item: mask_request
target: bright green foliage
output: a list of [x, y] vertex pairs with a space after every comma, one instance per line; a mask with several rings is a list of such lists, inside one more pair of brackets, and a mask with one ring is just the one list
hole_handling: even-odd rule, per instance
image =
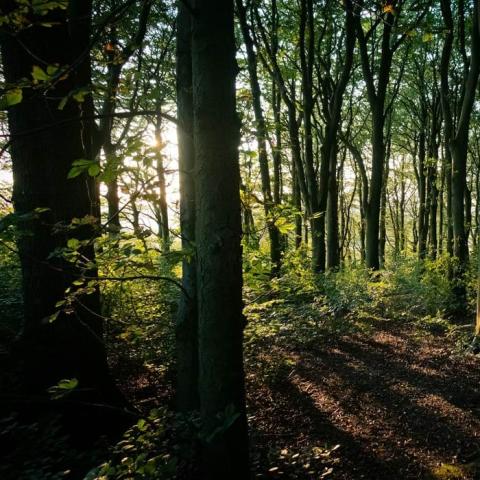
[[80, 175], [86, 171], [90, 176], [94, 177], [100, 174], [101, 169], [98, 161], [95, 160], [81, 159], [73, 161], [71, 170], [68, 174], [68, 178], [71, 179], [76, 177]]
[[452, 284], [449, 278], [449, 271], [455, 267], [455, 260], [445, 255], [435, 260], [426, 259], [423, 263], [414, 258], [405, 258], [395, 261], [391, 268], [391, 273], [386, 273], [386, 277], [389, 279], [397, 308], [421, 315], [435, 315], [437, 311], [447, 310], [453, 306]]

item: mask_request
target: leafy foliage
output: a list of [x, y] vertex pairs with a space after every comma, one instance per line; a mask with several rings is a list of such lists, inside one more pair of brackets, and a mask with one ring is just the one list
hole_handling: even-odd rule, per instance
[[118, 480], [126, 478], [134, 480], [167, 480], [176, 478], [177, 460], [169, 452], [167, 423], [166, 422], [167, 416], [165, 411], [152, 410], [146, 418], [139, 420], [136, 424], [126, 431], [121, 441], [113, 448], [110, 460], [86, 474], [85, 480]]

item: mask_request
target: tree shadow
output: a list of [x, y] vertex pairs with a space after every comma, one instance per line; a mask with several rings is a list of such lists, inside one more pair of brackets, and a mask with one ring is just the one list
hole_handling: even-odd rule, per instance
[[[270, 385], [271, 407], [269, 414], [274, 416], [279, 435], [290, 435], [289, 441], [306, 445], [313, 443], [341, 444], [342, 461], [333, 477], [347, 479], [430, 478], [431, 468], [440, 463], [466, 462], [480, 451], [478, 412], [473, 411], [479, 399], [477, 387], [480, 373], [467, 368], [472, 365], [459, 359], [452, 360], [440, 349], [430, 351], [424, 342], [416, 342], [404, 332], [393, 334], [386, 329], [389, 339], [358, 335], [337, 339], [329, 345], [312, 350], [283, 350], [286, 356], [295, 355], [300, 358], [290, 372]], [[257, 425], [252, 437], [259, 439], [262, 434], [262, 426]]]

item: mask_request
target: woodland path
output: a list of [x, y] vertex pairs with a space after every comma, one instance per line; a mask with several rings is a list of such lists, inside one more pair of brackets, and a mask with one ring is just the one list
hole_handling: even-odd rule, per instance
[[[413, 327], [397, 321], [376, 321], [372, 331], [330, 339], [316, 348], [283, 350], [275, 354], [289, 357], [292, 366], [271, 384], [266, 385], [254, 381], [255, 372], [246, 371], [250, 382], [249, 409], [253, 415], [253, 451], [284, 450], [281, 458], [290, 457], [289, 462], [295, 462], [293, 452], [304, 452], [313, 446], [340, 445], [332, 454], [331, 468], [316, 469], [307, 463], [303, 474], [282, 464], [277, 468], [271, 459], [272, 470], [258, 478], [320, 478], [349, 480], [480, 479], [480, 436], [480, 357], [469, 354], [458, 354], [453, 340], [444, 336], [422, 335]], [[276, 350], [273, 344], [263, 355], [270, 356]]]

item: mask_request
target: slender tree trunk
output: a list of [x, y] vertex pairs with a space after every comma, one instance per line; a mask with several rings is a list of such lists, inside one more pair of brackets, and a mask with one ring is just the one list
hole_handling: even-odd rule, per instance
[[275, 129], [275, 146], [273, 154], [273, 168], [274, 172], [273, 191], [273, 197], [275, 205], [280, 205], [282, 197], [282, 172], [281, 168], [282, 164], [282, 138], [281, 115], [281, 96], [277, 91], [275, 83], [272, 84], [272, 105], [274, 117]]
[[301, 205], [301, 197], [300, 188], [298, 184], [298, 180], [297, 176], [295, 162], [292, 165], [292, 189], [293, 205], [296, 211], [295, 222], [295, 248], [297, 249], [301, 246], [302, 240], [302, 226]]
[[399, 212], [400, 216], [400, 226], [399, 224], [400, 232], [400, 252], [403, 253], [406, 247], [405, 222], [405, 217], [406, 195], [406, 184], [405, 180], [404, 171], [403, 172], [404, 166], [402, 162], [402, 169], [401, 188]]
[[[120, 206], [118, 190], [118, 163], [115, 157], [116, 149], [112, 139], [114, 120], [113, 115], [116, 109], [119, 85], [123, 68], [135, 51], [142, 43], [145, 36], [152, 4], [152, 0], [145, 0], [142, 4], [136, 33], [121, 51], [118, 48], [116, 25], [111, 26], [109, 42], [112, 47], [106, 53], [108, 64], [108, 70], [107, 74], [108, 80], [101, 111], [103, 117], [100, 121], [98, 151], [103, 146], [107, 163], [112, 162], [111, 174], [107, 184], [108, 224], [109, 232], [114, 235], [119, 233], [121, 229], [119, 214]], [[109, 5], [113, 6], [114, 2]]]
[[[326, 264], [325, 231], [329, 164], [329, 158], [322, 158], [319, 174], [320, 182], [320, 188], [317, 182], [317, 175], [314, 162], [312, 117], [314, 104], [313, 95], [313, 66], [315, 37], [314, 33], [313, 0], [301, 0], [300, 28], [299, 32], [301, 72], [302, 76], [303, 110], [304, 150], [305, 175], [307, 184], [310, 207], [310, 223], [312, 247], [312, 267], [315, 272], [321, 272], [325, 270]], [[319, 192], [324, 192], [320, 197]]]
[[163, 253], [168, 253], [170, 249], [170, 235], [166, 183], [164, 163], [164, 156], [162, 152], [161, 118], [161, 116], [157, 115], [155, 130], [155, 136], [157, 147], [156, 162], [159, 191], [158, 207], [160, 223], [159, 224], [159, 230], [161, 241], [161, 246]]
[[199, 385], [203, 446], [203, 478], [210, 480], [244, 480], [249, 477], [247, 432], [242, 345], [244, 322], [242, 311], [242, 264], [241, 257], [240, 178], [238, 157], [239, 135], [239, 121], [236, 114], [235, 95], [235, 79], [238, 68], [235, 61], [234, 12], [232, 0], [196, 0], [193, 19], [192, 55], [193, 75], [194, 139], [196, 166], [196, 213], [197, 279], [199, 331]]
[[[419, 134], [418, 161], [418, 194], [419, 198], [418, 221], [418, 255], [421, 260], [425, 258], [426, 254], [427, 237], [428, 233], [426, 221], [426, 195], [427, 197], [426, 188], [426, 137], [424, 129], [422, 128]], [[425, 115], [422, 121], [426, 120]]]
[[437, 183], [438, 153], [438, 131], [436, 125], [440, 124], [434, 114], [434, 118], [432, 118], [432, 130], [430, 142], [429, 164], [427, 170], [427, 187], [429, 198], [429, 252], [430, 258], [435, 259], [437, 255], [438, 246], [437, 229], [438, 192]]
[[[108, 230], [111, 235], [117, 235], [121, 229], [121, 224], [119, 214], [120, 208], [120, 204], [118, 190], [118, 176], [115, 172], [107, 185], [107, 192], [106, 196], [108, 208]], [[103, 146], [103, 148], [107, 162], [115, 162], [115, 149], [110, 140]]]
[[366, 210], [366, 263], [367, 267], [377, 271], [380, 267], [379, 245], [380, 223], [381, 195], [382, 191], [385, 159], [384, 124], [383, 102], [378, 102], [373, 110], [372, 115], [373, 119], [372, 148], [372, 171], [369, 192], [369, 198]]
[[176, 53], [177, 61], [177, 114], [179, 125], [177, 130], [180, 191], [180, 220], [182, 247], [185, 254], [182, 263], [182, 284], [186, 294], [182, 295], [180, 299], [175, 332], [176, 338], [177, 381], [176, 390], [178, 410], [183, 413], [198, 410], [200, 406], [198, 388], [198, 338], [196, 256], [194, 251], [195, 237], [196, 204], [195, 197], [195, 155], [193, 135], [193, 107], [191, 38], [192, 34], [191, 16], [183, 2], [178, 2], [177, 31], [177, 49]]
[[[385, 146], [384, 130], [386, 117], [385, 108], [386, 94], [390, 79], [392, 58], [395, 50], [391, 43], [391, 35], [396, 16], [388, 12], [382, 25], [383, 31], [381, 40], [378, 70], [375, 75], [368, 51], [367, 40], [360, 19], [360, 13], [355, 19], [356, 32], [359, 45], [363, 75], [367, 88], [368, 99], [371, 111], [372, 133], [371, 137], [372, 151], [372, 163], [368, 202], [366, 209], [366, 267], [377, 271], [380, 266], [379, 247], [380, 212], [385, 160]], [[357, 6], [362, 7], [364, 2], [358, 2]]]
[[387, 188], [389, 172], [389, 163], [390, 143], [390, 139], [388, 145], [384, 171], [382, 190], [381, 197], [380, 220], [379, 243], [379, 257], [380, 267], [384, 269], [385, 261], [386, 232], [386, 217], [387, 195]]
[[352, 4], [351, 0], [346, 0], [344, 4], [345, 8], [345, 30], [346, 34], [345, 45], [345, 57], [341, 74], [336, 84], [332, 100], [329, 104], [325, 138], [321, 150], [322, 163], [327, 163], [330, 169], [327, 173], [323, 172], [322, 164], [320, 170], [320, 212], [328, 202], [327, 225], [327, 267], [331, 269], [340, 267], [340, 250], [338, 234], [338, 197], [337, 174], [338, 132], [340, 127], [343, 98], [347, 84], [351, 74], [355, 43], [355, 27]]
[[337, 153], [334, 149], [331, 153], [330, 163], [329, 170], [330, 168], [329, 177], [327, 211], [327, 269], [337, 269], [340, 265], [340, 249], [339, 245], [338, 216], [338, 196], [337, 173]]
[[254, 45], [250, 33], [250, 28], [247, 22], [246, 8], [243, 4], [242, 0], [236, 0], [237, 10], [243, 37], [247, 53], [247, 59], [252, 96], [256, 127], [256, 138], [258, 146], [258, 152], [265, 216], [269, 235], [270, 247], [271, 272], [274, 277], [279, 274], [281, 263], [282, 253], [280, 232], [275, 224], [273, 213], [274, 201], [272, 195], [267, 147], [267, 129], [262, 107], [261, 102], [261, 92], [257, 69], [257, 57], [254, 49]]
[[[454, 124], [450, 102], [450, 95], [448, 82], [449, 66], [453, 42], [453, 22], [450, 2], [442, 0], [441, 4], [442, 14], [447, 31], [443, 51], [440, 71], [441, 83], [441, 97], [443, 114], [445, 126], [447, 150], [451, 151], [451, 207], [453, 234], [453, 250], [460, 263], [455, 275], [456, 281], [454, 292], [457, 298], [458, 311], [462, 316], [466, 310], [466, 287], [464, 281], [469, 256], [467, 232], [465, 226], [465, 205], [467, 169], [467, 160], [470, 120], [474, 104], [480, 70], [480, 10], [478, 2], [474, 2], [472, 20], [471, 47], [471, 55], [469, 65], [464, 62], [464, 74], [458, 121]], [[462, 8], [459, 14], [463, 15]]]
[[445, 209], [444, 202], [445, 178], [445, 162], [444, 155], [442, 155], [442, 162], [440, 167], [441, 169], [441, 181], [439, 195], [439, 203], [440, 207], [439, 212], [438, 235], [439, 238], [438, 243], [438, 252], [441, 256], [443, 254], [444, 236], [444, 213]]

